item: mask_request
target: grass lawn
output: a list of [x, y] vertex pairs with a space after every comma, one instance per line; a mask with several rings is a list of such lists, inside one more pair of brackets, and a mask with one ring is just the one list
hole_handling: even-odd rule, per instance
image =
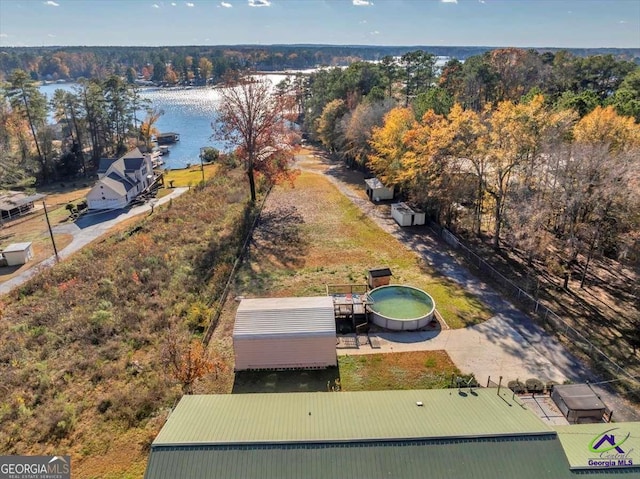
[[[200, 164], [182, 169], [174, 169], [165, 171], [164, 175], [165, 187], [169, 188], [171, 184], [173, 180], [173, 187], [180, 187], [195, 186], [202, 181], [202, 172]], [[204, 164], [204, 175], [206, 180], [214, 177], [218, 171], [220, 165], [214, 164]]]
[[236, 279], [237, 294], [251, 297], [272, 296], [301, 296], [326, 294], [326, 284], [366, 284], [366, 271], [372, 267], [384, 265], [390, 267], [393, 273], [392, 283], [407, 284], [423, 289], [434, 297], [438, 310], [451, 328], [458, 328], [484, 321], [491, 316], [491, 312], [474, 297], [454, 283], [432, 271], [411, 251], [393, 237], [382, 230], [323, 176], [312, 173], [302, 173], [296, 180], [293, 188], [287, 185], [277, 186], [270, 194], [245, 263]]
[[390, 390], [426, 389], [440, 389], [450, 387], [452, 375], [461, 375], [459, 371], [445, 351], [416, 351], [409, 352], [346, 356], [339, 356], [338, 360], [341, 385], [343, 391], [367, 391]]

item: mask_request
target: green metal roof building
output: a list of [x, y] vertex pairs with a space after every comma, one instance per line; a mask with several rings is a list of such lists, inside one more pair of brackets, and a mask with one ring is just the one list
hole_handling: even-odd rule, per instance
[[[624, 441], [620, 447], [632, 463], [590, 466], [588, 455], [611, 454], [611, 424], [597, 424], [574, 435], [571, 429], [552, 429], [505, 391], [498, 396], [495, 389], [463, 390], [452, 389], [366, 392], [307, 393], [186, 396], [179, 403], [152, 445], [145, 479], [254, 478], [409, 478], [538, 478], [560, 479], [595, 473], [602, 479], [628, 473], [630, 478], [640, 476], [640, 423], [624, 424], [624, 431], [615, 431], [614, 444]], [[574, 451], [573, 457], [565, 451]]]

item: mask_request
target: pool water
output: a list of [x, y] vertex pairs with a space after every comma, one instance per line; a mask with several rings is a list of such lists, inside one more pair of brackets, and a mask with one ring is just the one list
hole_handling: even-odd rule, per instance
[[403, 320], [408, 320], [421, 318], [432, 312], [434, 306], [433, 301], [427, 294], [420, 290], [411, 287], [401, 286], [388, 286], [375, 289], [369, 294], [374, 303], [370, 309], [385, 317]]

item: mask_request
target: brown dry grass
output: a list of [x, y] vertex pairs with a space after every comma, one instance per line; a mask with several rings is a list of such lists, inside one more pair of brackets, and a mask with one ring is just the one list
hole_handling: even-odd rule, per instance
[[167, 411], [180, 395], [180, 388], [161, 366], [164, 339], [171, 325], [188, 325], [196, 331], [199, 325], [191, 307], [199, 301], [206, 312], [205, 298], [213, 298], [229, 272], [241, 233], [247, 195], [241, 172], [231, 172], [228, 177], [217, 178], [204, 188], [197, 188], [175, 200], [168, 206], [127, 225], [24, 284], [0, 301], [0, 375], [3, 379], [0, 406], [0, 454], [22, 454], [69, 453], [72, 457], [75, 477], [142, 477], [149, 445], [163, 424]]

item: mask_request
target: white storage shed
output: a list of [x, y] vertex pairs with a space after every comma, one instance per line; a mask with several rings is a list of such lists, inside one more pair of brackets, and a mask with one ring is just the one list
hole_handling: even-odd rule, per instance
[[333, 298], [329, 296], [317, 297], [271, 298], [242, 299], [237, 310], [233, 334], [236, 371], [256, 369], [300, 369], [323, 368], [337, 365], [336, 346], [336, 335]]
[[366, 188], [366, 192], [368, 197], [371, 201], [375, 201], [388, 200], [393, 199], [394, 195], [394, 186], [387, 187], [377, 178], [371, 178], [365, 180]]
[[15, 243], [10, 245], [2, 251], [2, 255], [5, 259], [8, 266], [16, 266], [25, 264], [34, 257], [32, 242], [25, 242], [23, 243]]
[[400, 226], [404, 226], [425, 225], [425, 212], [416, 211], [410, 208], [406, 203], [402, 202], [391, 205], [391, 215]]

